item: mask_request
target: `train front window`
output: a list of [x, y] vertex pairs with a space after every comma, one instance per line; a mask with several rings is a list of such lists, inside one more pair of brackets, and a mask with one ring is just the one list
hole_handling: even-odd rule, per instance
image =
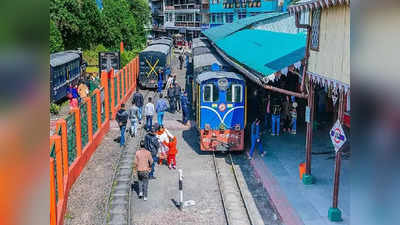
[[231, 102], [236, 103], [242, 102], [242, 86], [239, 84], [232, 84], [227, 90], [226, 97], [227, 95], [227, 102]]
[[206, 102], [213, 102], [218, 101], [219, 95], [218, 90], [215, 84], [207, 84], [203, 86], [203, 101]]

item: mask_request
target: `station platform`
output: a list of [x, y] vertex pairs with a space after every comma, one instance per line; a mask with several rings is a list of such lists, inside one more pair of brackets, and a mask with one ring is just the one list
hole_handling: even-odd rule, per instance
[[313, 136], [311, 173], [314, 177], [314, 184], [310, 185], [304, 185], [300, 179], [299, 172], [299, 164], [305, 161], [305, 129], [297, 129], [297, 135], [288, 134], [284, 134], [280, 136], [271, 136], [269, 133], [262, 136], [262, 140], [264, 149], [267, 153], [262, 159], [258, 154], [251, 163], [254, 168], [256, 174], [262, 181], [265, 189], [269, 192], [273, 204], [279, 213], [284, 224], [289, 225], [295, 224], [314, 225], [350, 224], [349, 212], [350, 212], [350, 180], [349, 168], [350, 164], [349, 160], [342, 158], [342, 166], [341, 168], [338, 207], [342, 213], [342, 222], [331, 222], [328, 218], [328, 210], [332, 206], [335, 160], [333, 153], [326, 153], [334, 150], [329, 137], [328, 129], [315, 131]]

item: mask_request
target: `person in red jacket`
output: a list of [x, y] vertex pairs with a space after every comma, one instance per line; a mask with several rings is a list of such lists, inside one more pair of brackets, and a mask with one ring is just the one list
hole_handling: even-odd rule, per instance
[[167, 162], [168, 160], [169, 169], [174, 168], [172, 169], [176, 169], [176, 155], [178, 152], [176, 145], [177, 145], [177, 141], [176, 137], [169, 134], [169, 143], [168, 143], [164, 141], [163, 143], [169, 148], [168, 153]]

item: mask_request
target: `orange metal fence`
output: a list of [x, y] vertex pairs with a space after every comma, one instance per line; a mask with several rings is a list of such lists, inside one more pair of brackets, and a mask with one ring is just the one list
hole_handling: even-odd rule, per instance
[[[68, 122], [64, 119], [57, 120], [56, 134], [50, 136], [50, 225], [63, 225], [69, 192], [72, 186], [78, 177], [93, 153], [101, 142], [104, 136], [109, 130], [111, 119], [115, 119], [115, 116], [121, 105], [127, 101], [136, 88], [136, 81], [138, 74], [139, 58], [137, 57], [116, 73], [112, 69], [110, 73], [102, 72], [101, 81], [102, 90], [96, 89], [91, 96], [81, 101], [86, 107], [73, 108], [70, 112], [71, 116]], [[117, 93], [118, 104], [114, 104], [115, 93]], [[118, 81], [116, 87], [114, 85], [114, 79], [116, 76]], [[87, 134], [82, 133], [82, 129], [87, 129]], [[96, 132], [92, 127], [97, 127]], [[96, 100], [93, 102], [91, 97]], [[117, 88], [117, 92], [113, 89]], [[80, 112], [85, 109], [85, 112]], [[111, 84], [109, 89], [109, 83]]]

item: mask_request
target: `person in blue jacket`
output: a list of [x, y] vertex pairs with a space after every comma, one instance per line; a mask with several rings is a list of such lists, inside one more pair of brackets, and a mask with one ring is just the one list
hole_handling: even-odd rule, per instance
[[186, 125], [188, 121], [189, 113], [189, 103], [187, 95], [187, 93], [185, 90], [181, 97], [182, 116], [183, 117], [182, 120], [183, 124], [185, 124]]
[[253, 154], [256, 147], [258, 148], [261, 156], [262, 158], [265, 154], [264, 151], [260, 138], [260, 130], [259, 128], [260, 124], [260, 120], [257, 118], [252, 122], [251, 127], [251, 146], [249, 155], [249, 159], [251, 159], [253, 158]]
[[157, 92], [160, 93], [161, 93], [163, 86], [163, 80], [164, 74], [161, 68], [158, 70], [158, 79]]

